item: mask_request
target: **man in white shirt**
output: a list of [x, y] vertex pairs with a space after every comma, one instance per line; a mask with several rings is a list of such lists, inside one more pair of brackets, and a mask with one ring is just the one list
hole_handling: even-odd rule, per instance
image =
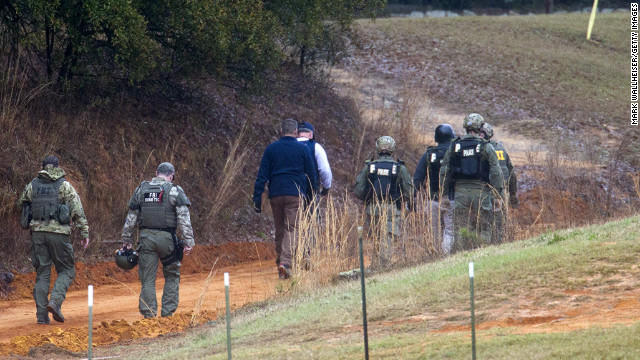
[[[314, 157], [316, 165], [319, 184], [313, 187], [323, 196], [327, 195], [332, 183], [332, 173], [325, 150], [320, 144], [314, 141], [314, 128], [309, 122], [301, 122], [298, 127], [298, 141], [303, 143], [309, 147]], [[319, 186], [322, 186], [322, 191], [319, 190]]]

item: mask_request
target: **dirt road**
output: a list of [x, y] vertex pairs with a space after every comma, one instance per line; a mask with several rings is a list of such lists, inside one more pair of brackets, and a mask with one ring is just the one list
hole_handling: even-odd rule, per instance
[[[230, 275], [230, 299], [232, 309], [253, 302], [265, 299], [274, 295], [278, 278], [271, 252], [263, 250], [262, 245], [260, 250], [266, 255], [258, 256], [259, 260], [240, 256], [236, 253], [227, 255], [239, 259], [238, 265], [224, 266], [216, 266], [214, 270], [217, 274], [207, 283], [209, 271], [189, 273], [189, 268], [193, 272], [194, 259], [186, 259], [180, 286], [180, 302], [178, 311], [172, 318], [159, 318], [143, 320], [138, 311], [138, 295], [141, 287], [137, 280], [119, 281], [116, 276], [94, 279], [94, 290], [93, 325], [94, 330], [93, 343], [97, 346], [109, 344], [124, 340], [146, 337], [153, 337], [170, 332], [181, 331], [192, 325], [199, 324], [216, 318], [218, 313], [225, 308], [223, 273], [227, 271]], [[71, 351], [86, 351], [88, 347], [88, 310], [86, 285], [81, 287], [76, 283], [73, 290], [69, 292], [62, 308], [66, 320], [63, 324], [52, 321], [51, 325], [38, 325], [35, 321], [35, 306], [32, 299], [24, 297], [0, 302], [0, 355], [15, 353], [24, 355], [28, 353], [29, 348], [49, 343]], [[156, 284], [159, 304], [164, 283], [160, 276]], [[98, 274], [103, 264], [99, 264], [93, 267]], [[200, 309], [196, 306], [202, 298]], [[85, 281], [79, 276], [80, 283]], [[248, 243], [246, 247], [254, 246]], [[210, 262], [207, 267], [212, 268]]]

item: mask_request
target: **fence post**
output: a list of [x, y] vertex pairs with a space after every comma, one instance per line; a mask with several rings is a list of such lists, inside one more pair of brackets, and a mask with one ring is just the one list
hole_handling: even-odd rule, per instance
[[89, 312], [88, 323], [88, 359], [91, 360], [92, 358], [92, 319], [93, 297], [93, 287], [92, 285], [88, 285], [88, 308]]
[[231, 337], [230, 314], [229, 290], [230, 283], [229, 280], [229, 273], [224, 273], [225, 296], [226, 300], [226, 316], [227, 338], [227, 344], [228, 360], [232, 360], [231, 349]]
[[360, 273], [361, 283], [362, 301], [363, 323], [364, 342], [365, 354], [365, 359], [368, 360], [369, 358], [368, 335], [367, 321], [366, 302], [365, 279], [365, 273], [363, 255], [363, 245], [362, 240], [363, 234], [363, 230], [362, 226], [358, 226], [359, 255], [360, 261]]
[[474, 263], [470, 261], [469, 266], [470, 290], [471, 317], [471, 321], [472, 343], [472, 359], [475, 360], [476, 358], [476, 344], [475, 325], [474, 302]]

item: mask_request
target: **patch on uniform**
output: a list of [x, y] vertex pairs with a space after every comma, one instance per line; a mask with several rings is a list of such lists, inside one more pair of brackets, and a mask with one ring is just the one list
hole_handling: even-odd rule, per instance
[[373, 173], [371, 174], [375, 173], [375, 164], [370, 164], [370, 173]]
[[479, 153], [481, 149], [481, 143], [478, 143], [477, 147], [476, 145], [476, 152]]
[[437, 157], [436, 153], [432, 153], [431, 155], [431, 159], [430, 162], [436, 162]]
[[393, 175], [397, 174], [397, 165], [393, 165], [392, 169], [392, 173]]
[[454, 152], [459, 152], [461, 147], [462, 146], [458, 143], [455, 144]]
[[475, 152], [475, 150], [473, 149], [466, 149], [464, 150], [463, 151], [463, 156], [474, 156]]
[[503, 161], [505, 160], [504, 151], [500, 150], [497, 150], [496, 152], [495, 150], [498, 160]]
[[162, 196], [164, 192], [164, 190], [161, 191], [144, 193], [144, 203], [158, 203], [162, 202]]
[[377, 175], [380, 176], [389, 176], [389, 169], [378, 169], [377, 171]]

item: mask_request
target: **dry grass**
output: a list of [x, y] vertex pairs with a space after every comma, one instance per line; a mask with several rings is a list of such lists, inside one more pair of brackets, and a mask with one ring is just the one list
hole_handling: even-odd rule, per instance
[[205, 295], [213, 279], [217, 273], [217, 268], [215, 272], [214, 271], [215, 267], [219, 259], [220, 258], [216, 258], [206, 279], [205, 278], [205, 283], [198, 299], [195, 305], [193, 310], [192, 315], [190, 322], [190, 326], [194, 326], [200, 323], [200, 317], [202, 305], [204, 301]]

